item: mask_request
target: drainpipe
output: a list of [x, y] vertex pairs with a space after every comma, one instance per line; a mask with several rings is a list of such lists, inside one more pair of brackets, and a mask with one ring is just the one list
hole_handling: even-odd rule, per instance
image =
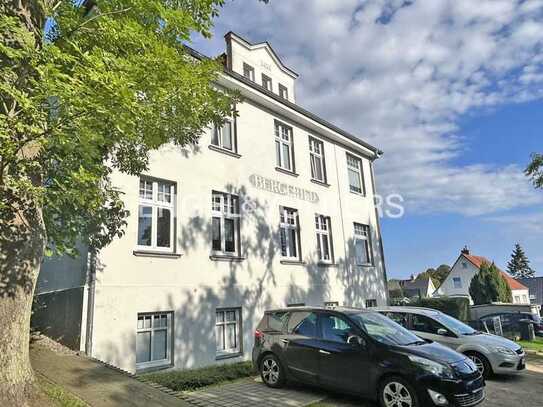
[[93, 326], [94, 308], [95, 300], [95, 296], [96, 266], [95, 268], [96, 260], [96, 254], [93, 249], [89, 250], [88, 259], [87, 288], [88, 292], [87, 299], [88, 297], [87, 308], [86, 328], [85, 347], [85, 352], [88, 357], [92, 357], [92, 348]]

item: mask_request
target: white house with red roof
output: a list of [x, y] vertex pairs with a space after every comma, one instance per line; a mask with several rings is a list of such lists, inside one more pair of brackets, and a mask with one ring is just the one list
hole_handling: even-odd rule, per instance
[[[434, 296], [463, 296], [471, 298], [469, 293], [469, 289], [472, 278], [478, 273], [482, 264], [485, 263], [491, 264], [493, 262], [484, 257], [472, 255], [467, 247], [461, 251], [460, 255], [454, 264], [446, 278], [434, 294]], [[500, 269], [498, 269], [511, 289], [514, 304], [529, 304], [529, 292], [528, 288]]]

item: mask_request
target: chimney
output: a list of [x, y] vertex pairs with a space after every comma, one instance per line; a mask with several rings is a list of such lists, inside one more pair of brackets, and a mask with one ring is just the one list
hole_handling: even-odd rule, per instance
[[465, 255], [469, 255], [470, 253], [470, 251], [468, 247], [467, 248], [467, 244], [461, 251], [461, 253]]

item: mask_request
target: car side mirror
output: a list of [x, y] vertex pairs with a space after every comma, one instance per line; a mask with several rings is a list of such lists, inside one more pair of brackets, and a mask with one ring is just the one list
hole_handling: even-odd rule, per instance
[[439, 328], [437, 331], [437, 334], [441, 336], [448, 336], [448, 332], [447, 330], [443, 328]]
[[348, 344], [363, 348], [367, 347], [366, 346], [366, 341], [362, 337], [355, 335], [353, 335], [348, 337], [347, 342]]

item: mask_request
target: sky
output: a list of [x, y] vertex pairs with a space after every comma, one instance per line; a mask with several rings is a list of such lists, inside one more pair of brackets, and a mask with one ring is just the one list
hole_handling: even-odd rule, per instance
[[215, 56], [224, 51], [224, 34], [231, 30], [252, 42], [268, 41], [285, 64], [300, 74], [296, 87], [297, 103], [383, 150], [385, 155], [375, 163], [377, 188], [380, 195], [401, 194], [406, 214], [401, 218], [382, 218], [381, 222], [388, 277], [406, 277], [443, 264], [452, 265], [464, 244], [475, 254], [485, 256], [504, 269], [516, 242], [521, 244], [538, 275], [543, 275], [543, 190], [536, 190], [523, 173], [532, 152], [543, 152], [543, 0], [340, 0], [270, 0], [268, 4], [253, 0], [227, 0], [219, 17], [215, 20], [214, 35], [210, 40], [194, 35], [192, 46], [206, 55]]

